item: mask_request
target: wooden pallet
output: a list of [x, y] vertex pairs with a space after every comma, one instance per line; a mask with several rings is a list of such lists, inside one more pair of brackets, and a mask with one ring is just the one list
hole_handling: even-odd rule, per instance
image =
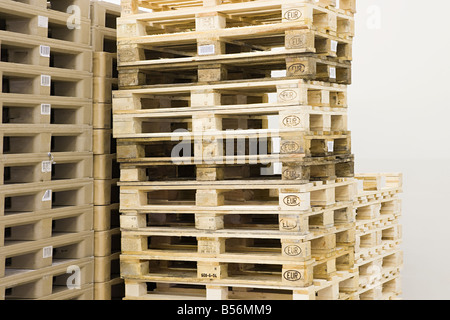
[[357, 230], [356, 234], [355, 257], [357, 259], [363, 259], [377, 254], [384, 249], [387, 244], [397, 243], [401, 241], [402, 237], [402, 226], [396, 221], [386, 223], [382, 226], [374, 228], [369, 231], [363, 232]]
[[[75, 259], [61, 259], [49, 265], [39, 269], [25, 272], [12, 272], [6, 277], [0, 279], [0, 300], [23, 300], [27, 299], [38, 300], [61, 300], [77, 298], [85, 299], [89, 299], [89, 291], [92, 296], [93, 289], [92, 285], [93, 279], [93, 270], [94, 262], [92, 257]], [[79, 272], [79, 282], [75, 283], [70, 277], [74, 274], [75, 266]], [[79, 287], [71, 289], [70, 285], [79, 285]]]
[[300, 80], [272, 79], [271, 80], [245, 81], [230, 81], [206, 85], [187, 85], [173, 84], [169, 86], [149, 86], [131, 90], [121, 90], [113, 92], [113, 111], [114, 115], [134, 113], [144, 113], [172, 111], [186, 111], [187, 106], [197, 111], [207, 107], [219, 110], [229, 109], [232, 114], [234, 108], [264, 108], [302, 105], [306, 106], [340, 108], [347, 107], [347, 93], [345, 85], [330, 84], [319, 82]]
[[126, 300], [236, 300], [345, 300], [349, 293], [356, 290], [355, 284], [359, 276], [353, 271], [340, 271], [330, 280], [315, 279], [310, 287], [302, 288], [293, 288], [286, 286], [282, 286], [272, 287], [263, 285], [257, 286], [253, 286], [242, 284], [233, 284], [232, 286], [222, 285], [194, 284], [185, 281], [180, 283], [160, 282], [152, 282], [125, 280]]
[[351, 84], [351, 63], [335, 59], [318, 57], [314, 54], [285, 53], [274, 51], [268, 56], [257, 57], [254, 53], [244, 59], [223, 59], [219, 61], [207, 61], [199, 66], [198, 62], [178, 63], [173, 61], [159, 60], [153, 65], [126, 67], [119, 67], [119, 88], [130, 89], [146, 85], [196, 83], [216, 83], [221, 81], [252, 80], [270, 80], [277, 70], [286, 70], [285, 75], [281, 74], [280, 78], [291, 79], [301, 79], [321, 81], [343, 84]]
[[13, 216], [0, 218], [0, 247], [7, 249], [8, 246], [23, 242], [27, 242], [32, 243], [38, 240], [50, 238], [55, 235], [65, 233], [72, 233], [88, 231], [92, 229], [92, 220], [93, 214], [92, 209], [87, 209], [67, 210], [37, 214], [32, 217], [15, 217]]
[[17, 241], [12, 244], [0, 248], [0, 276], [7, 278], [11, 275], [19, 273], [26, 273], [30, 270], [37, 270], [49, 266], [59, 261], [59, 259], [77, 259], [93, 256], [93, 231], [85, 231], [83, 232], [76, 232], [56, 234], [50, 238], [32, 241]]
[[[188, 0], [175, 1], [161, 0], [154, 1], [142, 0], [128, 0], [122, 2], [122, 13], [126, 15], [132, 13], [138, 7], [149, 9], [155, 12], [170, 10], [181, 10], [193, 8], [200, 9], [202, 7], [213, 7], [222, 5], [239, 3], [241, 8], [253, 3], [254, 0], [198, 0], [194, 1]], [[341, 0], [339, 3], [335, 0], [319, 0], [313, 2], [324, 7], [338, 9], [355, 13], [356, 9], [354, 0]], [[260, 0], [256, 0], [256, 2], [264, 2]]]
[[28, 65], [28, 67], [35, 66], [47, 67], [88, 72], [92, 72], [92, 50], [86, 45], [82, 45], [54, 39], [44, 39], [31, 35], [8, 31], [0, 30], [0, 47], [2, 51], [2, 61], [5, 62]]
[[362, 290], [357, 293], [358, 297], [358, 300], [401, 300], [401, 296], [402, 292], [401, 287], [401, 277], [398, 273], [397, 275], [393, 275], [385, 279], [379, 284], [372, 287], [366, 290]]
[[[251, 26], [275, 25], [281, 23], [289, 23], [334, 33], [353, 32], [354, 28], [353, 14], [354, 10], [354, 1], [343, 3], [339, 9], [329, 3], [324, 4], [322, 0], [318, 2], [309, 0], [287, 0], [282, 3], [275, 1], [254, 1], [243, 3], [214, 2], [199, 8], [195, 6], [189, 7], [179, 8], [175, 11], [167, 6], [167, 10], [155, 10], [139, 14], [139, 6], [143, 3], [132, 0], [122, 1], [122, 18], [118, 18], [119, 32], [124, 30], [124, 26], [131, 24], [138, 25], [131, 30], [144, 34], [179, 33], [187, 31], [200, 31], [209, 29], [232, 28]], [[148, 24], [148, 33], [139, 27]]]
[[[402, 251], [396, 248], [362, 263], [357, 264], [359, 271], [359, 287], [358, 294], [360, 295], [360, 299], [379, 300], [383, 298], [383, 285], [388, 282], [398, 277], [403, 267], [403, 255]], [[393, 287], [389, 286], [392, 293], [392, 291], [398, 295], [401, 291], [398, 286]], [[400, 284], [394, 282], [390, 284]]]
[[30, 94], [41, 95], [40, 99], [46, 99], [46, 96], [70, 97], [88, 99], [92, 99], [92, 77], [91, 73], [83, 72], [72, 70], [34, 66], [31, 68], [27, 65], [18, 63], [0, 62], [0, 74], [2, 81], [2, 92], [10, 94]]
[[353, 176], [354, 168], [354, 160], [352, 155], [344, 155], [342, 156], [321, 157], [313, 158], [297, 158], [297, 162], [286, 158], [282, 163], [276, 163], [275, 158], [269, 159], [264, 159], [270, 161], [252, 161], [248, 164], [242, 164], [242, 161], [231, 162], [220, 164], [195, 164], [188, 161], [184, 162], [162, 162], [152, 163], [138, 159], [127, 159], [121, 163], [122, 181], [159, 181], [164, 180], [168, 181], [191, 180], [205, 181], [224, 180], [265, 180], [269, 179], [274, 180], [286, 180], [295, 181], [299, 183], [308, 183], [311, 181], [326, 181], [335, 180], [339, 178], [348, 178]]
[[330, 183], [318, 182], [306, 184], [297, 184], [291, 181], [252, 180], [232, 181], [182, 181], [174, 183], [166, 182], [120, 182], [121, 192], [121, 209], [123, 213], [132, 211], [173, 213], [192, 212], [226, 213], [230, 210], [235, 210], [241, 213], [274, 213], [299, 211], [308, 212], [315, 206], [323, 207], [335, 204], [340, 201], [351, 201], [353, 194], [353, 178], [343, 178]]
[[85, 178], [83, 179], [76, 179], [31, 183], [0, 186], [0, 205], [1, 203], [0, 217], [9, 216], [27, 216], [32, 213], [40, 213], [44, 211], [56, 210], [63, 207], [67, 209], [92, 205], [92, 179]]
[[[197, 261], [187, 257], [180, 260], [167, 259], [163, 260], [145, 260], [154, 258], [153, 256], [121, 255], [121, 267], [122, 277], [129, 280], [142, 280], [151, 282], [166, 281], [174, 282], [187, 281], [191, 283], [206, 284], [204, 283], [218, 284], [222, 283], [227, 285], [242, 284], [258, 286], [262, 285], [277, 286], [283, 285], [293, 287], [309, 287], [313, 282], [315, 265], [313, 261], [300, 262], [296, 261], [270, 260], [255, 259], [251, 256], [238, 260], [223, 258], [219, 260], [210, 259], [210, 261]], [[337, 256], [318, 262], [327, 266], [318, 266], [320, 271], [319, 276], [329, 278], [335, 275], [335, 268], [331, 273], [329, 268], [336, 264]], [[347, 264], [344, 268], [348, 268]]]
[[296, 234], [297, 236], [320, 232], [329, 232], [334, 227], [341, 227], [354, 222], [354, 213], [350, 205], [344, 201], [337, 204], [328, 206], [325, 208], [315, 208], [309, 212], [297, 213], [266, 213], [262, 214], [254, 213], [241, 213], [241, 211], [230, 211], [215, 215], [210, 215], [193, 210], [188, 213], [179, 214], [165, 213], [136, 213], [130, 212], [121, 216], [121, 227], [125, 230], [132, 230], [146, 228], [159, 234], [167, 232], [167, 235], [176, 235], [181, 236], [183, 232], [193, 232], [197, 229], [201, 237], [203, 231], [209, 230], [229, 232], [238, 235], [248, 231], [256, 237], [263, 237], [262, 233], [266, 232], [269, 238], [277, 234], [278, 231], [284, 232], [288, 235]]
[[92, 104], [90, 99], [83, 99], [68, 97], [46, 96], [22, 94], [0, 94], [1, 122], [2, 127], [8, 124], [21, 124], [27, 127], [32, 124], [61, 125], [69, 124], [70, 125], [92, 125]]
[[[67, 13], [66, 11], [74, 1], [52, 1], [54, 10], [48, 9], [44, 5], [44, 1], [39, 2], [41, 5], [30, 4], [11, 0], [2, 0], [0, 3], [2, 10], [1, 20], [2, 30], [33, 36], [37, 39], [41, 39], [43, 45], [47, 39], [53, 39], [70, 42], [75, 44], [90, 45], [90, 20], [88, 19], [89, 11], [89, 5], [86, 0], [79, 0], [76, 3], [80, 4], [80, 12], [82, 14], [77, 24], [71, 16], [73, 12]], [[68, 29], [68, 22], [72, 23]]]
[[56, 154], [51, 157], [47, 155], [35, 154], [25, 157], [21, 156], [12, 156], [6, 155], [0, 156], [0, 185], [10, 185], [28, 183], [73, 179], [88, 178], [92, 176], [92, 154], [79, 152], [75, 155], [67, 153], [60, 153]]
[[21, 124], [10, 124], [2, 127], [0, 134], [0, 138], [2, 142], [0, 150], [1, 157], [19, 157], [19, 155], [36, 156], [46, 155], [49, 161], [51, 159], [51, 155], [55, 155], [59, 153], [91, 152], [91, 143], [92, 131], [89, 126], [85, 126], [59, 125], [52, 126], [42, 125], [24, 126]]
[[[351, 40], [354, 20], [346, 14], [341, 15], [332, 10], [316, 5], [312, 2], [304, 3], [293, 2], [283, 3], [266, 1], [247, 3], [244, 12], [236, 13], [240, 4], [201, 8], [204, 12], [194, 9], [187, 13], [182, 9], [182, 16], [165, 12], [150, 13], [119, 19], [118, 37], [119, 79], [119, 87], [127, 87], [149, 84], [185, 82], [205, 82], [239, 79], [270, 78], [273, 70], [286, 70], [287, 77], [297, 77], [343, 83], [351, 83], [351, 75], [350, 64], [345, 62], [351, 59]], [[240, 21], [236, 24], [227, 24], [227, 16], [229, 12], [234, 12], [233, 22]], [[258, 17], [258, 10], [264, 10], [263, 17]], [[338, 58], [334, 59], [318, 58], [322, 56]], [[285, 46], [285, 50], [271, 50]], [[175, 74], [183, 69], [183, 75]], [[152, 29], [149, 25], [157, 28], [156, 33]], [[240, 13], [246, 18], [239, 17]]]
[[[254, 108], [243, 105], [215, 107], [211, 106], [178, 108], [170, 112], [166, 109], [142, 110], [123, 112], [117, 112], [114, 116], [114, 127], [113, 131], [116, 138], [128, 137], [132, 134], [149, 133], [171, 133], [176, 128], [191, 132], [197, 132], [208, 129], [220, 131], [229, 130], [266, 128], [270, 119], [277, 120], [280, 130], [312, 131], [318, 134], [325, 132], [335, 133], [347, 131], [347, 108], [338, 108], [303, 106], [263, 106]], [[208, 120], [209, 127], [205, 128], [206, 124]]]

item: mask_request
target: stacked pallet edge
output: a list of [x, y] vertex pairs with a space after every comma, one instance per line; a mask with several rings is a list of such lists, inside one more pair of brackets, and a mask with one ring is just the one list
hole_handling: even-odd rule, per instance
[[93, 210], [92, 149], [92, 54], [90, 42], [89, 0], [74, 0], [69, 3], [81, 7], [78, 27], [67, 28], [70, 15], [66, 10], [69, 1], [32, 1], [24, 2], [1, 0], [0, 37], [1, 54], [0, 71], [2, 91], [0, 95], [0, 104], [2, 108], [1, 138], [0, 233], [0, 299], [93, 299], [94, 245], [94, 236], [92, 228]]
[[401, 300], [401, 272], [403, 265], [401, 211], [402, 173], [356, 173], [348, 117], [348, 87], [351, 83], [352, 45], [355, 34], [356, 0], [121, 0], [121, 6], [98, 0], [0, 0], [0, 290], [1, 300]]
[[124, 297], [123, 281], [120, 277], [119, 263], [120, 245], [119, 210], [119, 193], [117, 184], [119, 175], [115, 151], [115, 141], [112, 137], [112, 91], [117, 89], [118, 82], [116, 69], [117, 61], [116, 32], [116, 20], [121, 14], [121, 6], [101, 1], [91, 1], [91, 41], [93, 52], [93, 149], [94, 203], [94, 249], [95, 270], [94, 279], [95, 285], [94, 296], [95, 300], [109, 300]]

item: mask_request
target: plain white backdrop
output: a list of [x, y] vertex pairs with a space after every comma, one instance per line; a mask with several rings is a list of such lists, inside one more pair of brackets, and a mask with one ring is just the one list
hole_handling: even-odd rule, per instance
[[385, 172], [398, 171], [404, 173], [403, 213], [402, 217], [403, 233], [404, 267], [402, 281], [404, 300], [450, 299], [450, 210], [446, 202], [450, 197], [450, 104], [449, 100], [450, 88], [450, 61], [449, 57], [450, 39], [446, 34], [450, 29], [450, 20], [448, 16], [450, 2], [442, 0], [429, 0], [425, 2], [418, 0], [357, 0], [358, 10], [356, 17], [356, 36], [353, 49], [353, 83], [349, 89], [349, 128], [352, 132], [352, 145], [356, 160], [356, 172]]
[[[450, 299], [450, 210], [446, 201], [450, 198], [450, 42], [448, 34], [450, 30], [450, 1], [440, 0], [357, 0], [356, 33], [353, 48], [353, 83], [349, 89], [349, 128], [352, 132], [352, 148], [356, 158], [356, 172], [402, 172], [404, 176], [403, 213], [402, 219], [403, 231], [404, 268], [402, 274], [403, 300]], [[108, 0], [119, 4], [120, 0]]]

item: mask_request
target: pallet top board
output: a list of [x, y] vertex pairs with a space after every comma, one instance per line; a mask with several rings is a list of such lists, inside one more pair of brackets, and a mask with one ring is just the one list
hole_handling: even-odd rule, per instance
[[[5, 194], [28, 194], [45, 189], [49, 189], [61, 191], [72, 190], [86, 186], [91, 186], [93, 179], [91, 178], [79, 178], [77, 179], [67, 179], [61, 180], [40, 182], [26, 183], [19, 183], [12, 185], [0, 185], [0, 193]], [[68, 185], [68, 180], [70, 182]]]
[[270, 49], [266, 51], [257, 51], [242, 53], [205, 56], [200, 56], [181, 58], [169, 58], [149, 60], [145, 60], [134, 62], [123, 62], [119, 60], [119, 72], [125, 71], [129, 69], [134, 70], [137, 68], [143, 72], [155, 70], [160, 71], [186, 70], [195, 69], [203, 66], [207, 67], [212, 64], [219, 64], [223, 66], [227, 66], [245, 68], [254, 68], [261, 72], [264, 70], [270, 71], [275, 70], [286, 70], [286, 62], [290, 59], [295, 59], [301, 56], [305, 59], [309, 57], [319, 65], [326, 65], [338, 68], [350, 68], [351, 66], [348, 61], [336, 58], [316, 57], [312, 55], [302, 55], [308, 51], [303, 49], [295, 50], [276, 50], [270, 51]]
[[268, 103], [266, 104], [236, 105], [219, 106], [195, 107], [163, 108], [136, 110], [118, 110], [114, 112], [114, 116], [118, 119], [147, 118], [164, 118], [173, 119], [186, 117], [190, 117], [194, 115], [217, 116], [216, 117], [237, 115], [241, 116], [254, 117], [260, 115], [278, 115], [282, 111], [290, 112], [299, 111], [306, 113], [318, 115], [321, 114], [344, 115], [348, 114], [346, 106], [340, 107], [327, 107], [303, 105], [299, 106], [291, 106], [280, 103]]
[[39, 105], [42, 103], [46, 103], [50, 104], [55, 107], [77, 108], [82, 106], [90, 108], [92, 100], [87, 98], [70, 97], [62, 96], [45, 96], [45, 101], [42, 95], [25, 94], [7, 93], [0, 93], [0, 101], [3, 105], [23, 107], [28, 106], [34, 106]]
[[4, 76], [19, 77], [23, 77], [28, 78], [37, 77], [43, 75], [47, 75], [51, 76], [51, 80], [58, 80], [68, 82], [76, 82], [80, 80], [90, 80], [92, 77], [92, 73], [87, 71], [83, 71], [68, 69], [50, 67], [38, 66], [32, 66], [24, 64], [5, 62], [0, 62], [0, 71]]
[[[224, 6], [231, 5], [244, 9], [246, 9], [254, 5], [259, 5], [265, 2], [273, 2], [273, 0], [197, 0], [128, 0], [126, 1], [122, 1], [123, 5], [125, 2], [124, 10], [126, 14], [130, 10], [129, 7], [134, 7], [134, 11], [139, 7], [149, 9], [155, 12], [162, 11], [171, 11], [169, 12], [193, 9], [198, 10], [204, 8], [209, 8], [216, 9]], [[336, 0], [320, 0], [316, 1], [312, 0], [296, 0], [297, 3], [301, 2], [304, 3], [313, 3], [325, 7], [336, 8], [337, 4]], [[339, 9], [343, 11], [348, 11], [352, 13], [356, 13], [355, 0], [341, 0]]]
[[[113, 98], [128, 97], [131, 95], [146, 95], [157, 94], [161, 95], [168, 94], [173, 95], [180, 94], [184, 94], [192, 92], [206, 92], [210, 90], [213, 91], [226, 93], [228, 91], [233, 92], [239, 89], [244, 90], [248, 93], [253, 93], [257, 92], [261, 93], [276, 92], [276, 86], [297, 87], [308, 86], [309, 82], [314, 87], [318, 82], [310, 82], [301, 79], [281, 79], [279, 80], [269, 79], [268, 79], [250, 81], [246, 80], [226, 81], [204, 85], [206, 84], [191, 84], [187, 86], [186, 84], [172, 84], [169, 86], [165, 85], [143, 86], [140, 88], [124, 90], [119, 90], [113, 91]], [[330, 84], [339, 91], [345, 90], [348, 86], [337, 84]], [[324, 88], [317, 85], [317, 89]]]
[[295, 136], [310, 140], [335, 139], [342, 139], [350, 135], [350, 131], [329, 132], [302, 131], [295, 128], [289, 129], [254, 129], [228, 130], [212, 130], [193, 132], [186, 131], [182, 132], [152, 133], [117, 133], [113, 136], [118, 139], [126, 139], [126, 141], [142, 142], [163, 141], [195, 141], [205, 139], [209, 141], [209, 139], [221, 140], [232, 139], [253, 139], [251, 138], [268, 139], [275, 138], [281, 136], [287, 138], [293, 137]]
[[[150, 227], [133, 229], [121, 228], [122, 232], [129, 236], [140, 236], [142, 235], [168, 237], [186, 237], [209, 238], [222, 239], [220, 238], [230, 239], [234, 238], [257, 239], [270, 239], [293, 240], [305, 240], [307, 241], [320, 238], [327, 234], [333, 234], [342, 232], [351, 229], [351, 226], [343, 226], [328, 227], [325, 231], [311, 229], [308, 234], [302, 234], [295, 232], [289, 232], [277, 230], [260, 229], [256, 227], [252, 230], [248, 229], [230, 229], [226, 228], [217, 230], [204, 230], [187, 227]], [[311, 216], [317, 214], [317, 212], [312, 213], [307, 213], [306, 215]]]
[[[73, 259], [55, 259], [51, 266], [45, 267], [35, 270], [30, 270], [23, 272], [26, 270], [19, 270], [22, 272], [14, 272], [14, 270], [9, 271], [8, 277], [0, 278], [0, 285], [8, 287], [18, 285], [16, 284], [25, 283], [35, 280], [40, 279], [45, 276], [53, 273], [66, 272], [68, 267], [75, 265], [82, 266], [86, 265], [93, 264], [93, 257], [85, 257], [87, 258]], [[72, 291], [78, 291], [77, 289]]]
[[353, 185], [355, 182], [353, 178], [339, 178], [334, 181], [328, 182], [316, 181], [305, 184], [300, 184], [296, 181], [282, 180], [250, 180], [228, 181], [182, 181], [172, 182], [168, 181], [146, 182], [119, 182], [118, 185], [120, 185], [125, 192], [126, 189], [143, 191], [162, 190], [234, 190], [238, 184], [239, 188], [244, 190], [247, 189], [286, 189], [290, 190], [295, 189], [295, 192], [310, 192], [343, 186]]

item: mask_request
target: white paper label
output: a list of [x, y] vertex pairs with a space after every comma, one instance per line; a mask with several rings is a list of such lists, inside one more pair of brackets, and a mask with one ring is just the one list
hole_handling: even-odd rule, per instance
[[47, 75], [41, 75], [41, 86], [50, 86], [51, 84], [51, 76]]
[[50, 57], [50, 46], [40, 45], [40, 56], [45, 57]]
[[50, 115], [51, 113], [51, 105], [49, 104], [41, 104], [41, 115]]
[[42, 173], [47, 173], [52, 171], [52, 161], [42, 161]]
[[51, 201], [52, 199], [52, 190], [46, 190], [43, 197], [42, 198], [43, 203], [45, 201]]
[[215, 54], [215, 45], [203, 45], [198, 47], [198, 54], [201, 55], [210, 55]]
[[334, 152], [334, 141], [328, 141], [327, 144], [328, 152]]
[[334, 40], [331, 40], [331, 51], [336, 52], [337, 52], [338, 42]]
[[331, 67], [330, 70], [329, 75], [330, 73], [330, 78], [332, 79], [336, 79], [336, 69], [335, 67]]
[[49, 247], [44, 247], [43, 250], [43, 258], [48, 258], [52, 257], [53, 253], [53, 246], [47, 246]]
[[38, 16], [38, 27], [47, 28], [48, 28], [48, 17], [44, 16]]

